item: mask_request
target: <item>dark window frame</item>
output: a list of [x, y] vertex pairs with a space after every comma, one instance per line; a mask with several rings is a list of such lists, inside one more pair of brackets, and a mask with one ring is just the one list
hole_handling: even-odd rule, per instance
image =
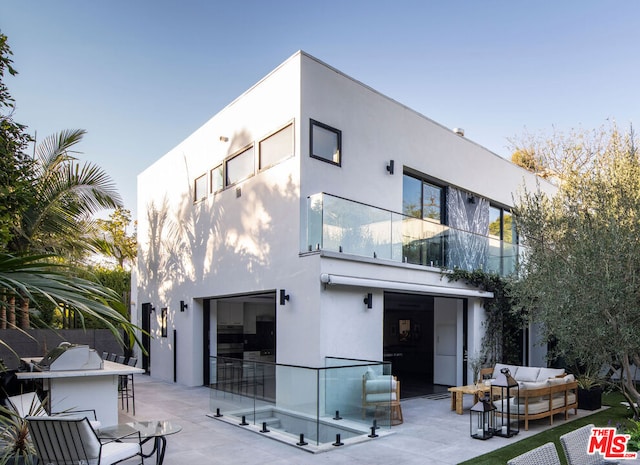
[[[327, 163], [341, 167], [342, 163], [343, 156], [342, 149], [342, 131], [338, 129], [325, 124], [313, 119], [310, 119], [309, 134], [310, 145], [309, 148], [310, 152], [310, 157], [316, 159], [320, 160]], [[330, 132], [333, 132], [337, 137], [338, 162], [332, 160], [327, 158], [320, 155], [315, 155], [313, 149], [314, 149], [313, 138], [313, 126], [317, 126]]]
[[[424, 192], [424, 185], [425, 183], [436, 188], [440, 189], [440, 220], [436, 223], [443, 225], [448, 225], [447, 210], [446, 206], [447, 202], [448, 190], [449, 186], [443, 184], [428, 176], [422, 175], [413, 171], [403, 170], [403, 176], [408, 176], [421, 182], [421, 190], [420, 194], [421, 198], [421, 215], [420, 219], [433, 222], [437, 222], [432, 218], [425, 218], [423, 214], [424, 212], [424, 200], [423, 196]], [[404, 215], [404, 208], [403, 213]]]

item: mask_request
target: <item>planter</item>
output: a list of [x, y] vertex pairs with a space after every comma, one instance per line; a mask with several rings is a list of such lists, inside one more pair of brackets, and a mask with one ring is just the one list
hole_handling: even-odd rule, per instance
[[578, 400], [578, 408], [585, 410], [596, 410], [601, 408], [602, 402], [602, 387], [591, 387], [593, 388], [587, 389], [578, 388], [577, 396]]

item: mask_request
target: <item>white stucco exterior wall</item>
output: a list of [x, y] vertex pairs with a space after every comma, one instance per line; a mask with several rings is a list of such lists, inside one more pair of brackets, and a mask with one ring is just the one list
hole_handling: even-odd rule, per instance
[[[202, 385], [202, 351], [203, 299], [285, 289], [291, 299], [283, 306], [276, 304], [277, 362], [321, 367], [326, 356], [381, 360], [383, 356], [384, 285], [377, 288], [326, 286], [319, 279], [323, 273], [469, 290], [463, 284], [442, 281], [439, 270], [381, 260], [361, 260], [307, 252], [306, 235], [307, 196], [324, 192], [393, 211], [402, 212], [402, 171], [406, 167], [509, 207], [513, 194], [524, 182], [531, 190], [537, 186], [535, 176], [304, 53], [296, 53], [138, 176], [138, 226], [139, 252], [137, 277], [136, 316], [145, 301], [157, 309], [152, 315], [151, 376], [173, 380], [174, 329], [177, 333], [178, 382], [187, 385]], [[292, 122], [294, 129], [294, 156], [223, 191], [209, 194], [204, 201], [193, 203], [193, 180], [214, 168], [232, 154]], [[342, 130], [342, 165], [337, 166], [309, 157], [309, 118]], [[443, 299], [437, 317], [456, 324], [456, 366], [441, 368], [446, 380], [461, 380], [461, 300]], [[478, 346], [483, 315], [479, 299], [469, 298], [469, 342]], [[168, 307], [167, 338], [160, 335], [160, 309]], [[374, 297], [372, 309], [365, 309], [362, 298], [370, 291]], [[395, 175], [386, 172], [386, 164], [395, 159]], [[180, 312], [179, 301], [188, 302], [188, 311]]]

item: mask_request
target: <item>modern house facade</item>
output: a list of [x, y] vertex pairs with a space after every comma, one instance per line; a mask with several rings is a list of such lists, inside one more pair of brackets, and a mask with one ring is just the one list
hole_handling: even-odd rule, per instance
[[[212, 376], [208, 356], [224, 356], [310, 367], [323, 367], [327, 356], [390, 362], [397, 377], [431, 384], [458, 385], [470, 380], [463, 354], [479, 349], [485, 316], [482, 301], [490, 294], [443, 277], [442, 270], [457, 267], [509, 273], [520, 253], [510, 215], [514, 194], [521, 188], [552, 190], [551, 185], [450, 129], [446, 128], [305, 53], [297, 52], [138, 176], [138, 258], [132, 319], [153, 336], [142, 340], [149, 350], [143, 364], [153, 377], [192, 386], [208, 384]], [[532, 336], [525, 339], [525, 363], [544, 364], [544, 355]]]

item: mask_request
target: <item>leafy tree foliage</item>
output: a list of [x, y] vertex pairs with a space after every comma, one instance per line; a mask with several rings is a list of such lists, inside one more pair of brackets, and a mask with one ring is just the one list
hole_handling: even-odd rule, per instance
[[4, 248], [11, 238], [14, 227], [15, 218], [20, 216], [31, 199], [30, 179], [31, 173], [31, 160], [24, 152], [31, 138], [24, 132], [25, 127], [13, 120], [14, 101], [9, 92], [4, 80], [5, 71], [12, 75], [16, 75], [17, 71], [12, 67], [11, 51], [7, 43], [7, 37], [0, 32], [0, 248]]
[[88, 235], [91, 229], [91, 216], [103, 209], [121, 207], [121, 200], [110, 177], [99, 167], [90, 163], [78, 163], [73, 150], [85, 134], [85, 130], [65, 130], [46, 138], [36, 147], [35, 160], [33, 167], [34, 175], [31, 180], [32, 201], [27, 204], [16, 222], [13, 236], [8, 245], [9, 250], [15, 253], [35, 252], [40, 253], [53, 253], [70, 257], [81, 257], [89, 248]]
[[126, 263], [131, 262], [135, 259], [137, 252], [136, 234], [129, 235], [127, 231], [132, 222], [130, 211], [122, 208], [117, 208], [110, 216], [108, 220], [97, 220], [94, 244], [98, 251], [108, 257], [114, 258], [120, 269], [124, 269]]
[[[563, 139], [550, 144], [550, 149], [567, 148], [557, 194], [551, 197], [540, 192], [523, 192], [514, 211], [517, 226], [528, 252], [521, 270], [521, 279], [513, 291], [522, 307], [534, 322], [542, 323], [548, 340], [556, 344], [551, 356], [560, 357], [569, 362], [575, 361], [577, 368], [585, 373], [598, 372], [603, 365], [620, 366], [627, 375], [632, 363], [640, 366], [640, 199], [640, 165], [633, 131], [621, 133], [614, 124], [605, 132], [598, 132], [593, 139], [581, 138], [574, 141]], [[634, 403], [640, 401], [640, 394], [631, 380], [624, 376], [620, 388]]]
[[4, 81], [5, 72], [14, 75], [18, 72], [12, 67], [11, 52], [5, 35], [0, 33], [0, 327], [14, 327], [19, 306], [20, 328], [30, 328], [30, 312], [39, 312], [41, 322], [52, 322], [55, 311], [61, 308], [73, 310], [81, 325], [91, 319], [110, 329], [118, 339], [122, 340], [121, 328], [128, 336], [127, 346], [134, 340], [134, 327], [128, 320], [128, 306], [123, 305], [120, 294], [100, 283], [96, 277], [77, 267], [67, 264], [62, 257], [72, 256], [76, 250], [86, 250], [84, 234], [91, 215], [98, 209], [118, 207], [122, 203], [109, 177], [95, 165], [78, 163], [71, 149], [83, 138], [84, 130], [65, 131], [46, 139], [37, 148], [35, 162], [24, 153], [31, 139], [26, 133], [26, 127], [13, 121], [14, 102]]
[[518, 138], [509, 140], [513, 151], [511, 159], [514, 163], [556, 184], [560, 182], [566, 173], [578, 171], [587, 172], [592, 168], [595, 158], [606, 150], [608, 142], [608, 131], [605, 126], [595, 130], [574, 129], [566, 133], [554, 130], [550, 137], [544, 133], [536, 134], [526, 133]]

